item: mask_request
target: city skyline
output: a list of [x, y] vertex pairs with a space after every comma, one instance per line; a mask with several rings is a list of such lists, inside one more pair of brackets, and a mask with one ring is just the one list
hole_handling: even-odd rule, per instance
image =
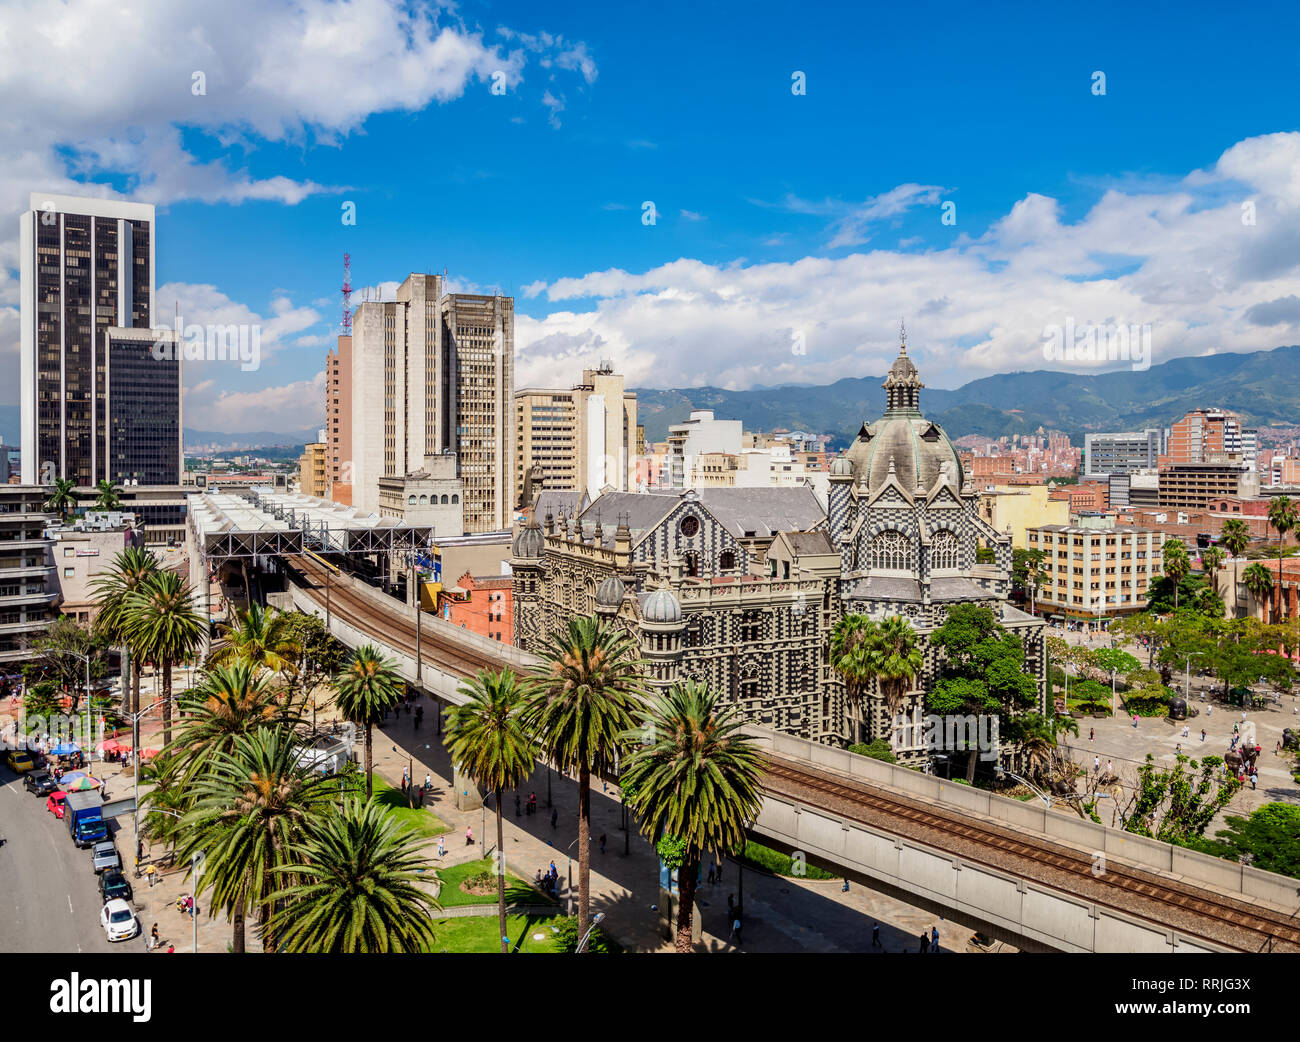
[[[1221, 350], [1257, 350], [1297, 341], [1294, 165], [1300, 142], [1284, 100], [1295, 73], [1279, 32], [1254, 41], [1251, 63], [1225, 67], [1205, 25], [1231, 16], [1206, 9], [1195, 30], [1117, 8], [1091, 29], [1060, 15], [988, 23], [943, 6], [921, 13], [841, 13], [832, 39], [818, 25], [691, 11], [703, 39], [730, 31], [737, 43], [673, 74], [643, 44], [644, 28], [581, 5], [541, 16], [514, 5], [460, 7], [456, 14], [373, 2], [246, 10], [243, 21], [273, 42], [252, 55], [201, 13], [195, 44], [137, 64], [112, 48], [90, 60], [116, 98], [155, 97], [125, 124], [81, 85], [13, 81], [25, 120], [0, 195], [16, 214], [28, 191], [120, 196], [159, 207], [157, 316], [259, 326], [264, 355], [254, 372], [206, 362], [187, 367], [185, 417], [197, 429], [261, 428], [270, 412], [289, 430], [318, 424], [323, 355], [337, 333], [342, 252], [352, 252], [354, 284], [390, 292], [407, 273], [448, 269], [449, 290], [509, 294], [517, 299], [517, 387], [611, 358], [632, 387], [774, 385], [884, 372], [900, 312], [907, 315], [916, 354], [939, 387], [993, 372], [1058, 366], [1042, 356], [1043, 329], [1067, 324], [1151, 327], [1151, 362]], [[11, 59], [14, 77], [32, 60], [52, 61], [97, 25], [88, 10], [69, 11], [57, 28]], [[11, 259], [0, 287], [0, 365], [17, 366], [16, 234], [11, 224], [0, 245]], [[985, 57], [1002, 40], [1060, 58], [1008, 68]], [[1123, 40], [1151, 32], [1165, 44], [1134, 55]], [[190, 16], [148, 8], [161, 32]], [[390, 164], [395, 148], [439, 163]], [[1036, 127], [1031, 162], [1020, 151], [1024, 127]], [[921, 38], [928, 61], [918, 67], [905, 43]]]

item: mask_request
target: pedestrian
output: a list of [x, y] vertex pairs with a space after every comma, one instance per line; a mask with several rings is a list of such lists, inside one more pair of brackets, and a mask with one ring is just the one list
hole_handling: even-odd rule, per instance
[[1256, 789], [1258, 774], [1253, 770], [1250, 775], [1250, 781], [1252, 792]]
[[468, 826], [466, 828], [466, 845], [473, 845], [472, 827]]
[[1247, 720], [1247, 714], [1245, 710], [1243, 710], [1241, 716], [1242, 724]]
[[719, 884], [721, 884], [723, 877], [723, 868], [725, 862], [721, 860], [717, 862], [717, 870], [716, 877]]
[[1106, 773], [1108, 777], [1113, 775], [1113, 761], [1108, 759], [1106, 770]]
[[408, 780], [404, 772], [401, 781], [401, 792], [404, 796], [406, 795]]
[[553, 830], [557, 827], [558, 815], [558, 808], [553, 807], [552, 810], [551, 821], [551, 825]]
[[882, 947], [880, 939], [880, 930], [878, 922], [873, 922], [872, 933], [872, 949]]
[[707, 874], [707, 883], [711, 886], [716, 885], [716, 870], [714, 862], [710, 862]]
[[918, 950], [919, 953], [926, 953], [929, 948], [929, 936], [923, 929], [920, 934], [920, 944]]
[[1090, 733], [1089, 738], [1090, 742], [1095, 740], [1095, 728], [1090, 728]]
[[426, 792], [431, 790], [432, 786], [431, 777], [431, 773], [426, 773], [424, 784], [424, 788]]
[[1135, 730], [1138, 728], [1138, 717], [1135, 712], [1132, 717], [1132, 723]]
[[727, 900], [729, 917], [734, 917], [734, 895], [729, 894]]
[[1205, 742], [1206, 738], [1206, 732], [1204, 728], [1201, 731], [1201, 743]]
[[737, 917], [733, 919], [731, 936], [734, 937], [736, 945], [739, 946], [742, 944], [741, 933], [741, 920]]
[[530, 792], [528, 804], [528, 813], [531, 815], [536, 813], [537, 805], [537, 799], [535, 791]]
[[1176, 755], [1181, 755], [1181, 743], [1176, 743], [1176, 750], [1175, 748]]
[[160, 945], [160, 938], [158, 929], [158, 925], [155, 921], [151, 930], [149, 945], [150, 949], [157, 949]]
[[440, 859], [444, 857], [446, 852], [445, 843], [445, 835], [439, 835], [437, 852]]
[[522, 812], [521, 807], [521, 795], [516, 791], [514, 795], [516, 808], [516, 817], [520, 817]]
[[932, 927], [931, 936], [931, 950], [936, 953], [940, 951], [939, 940], [939, 931], [936, 924], [936, 926]]
[[603, 856], [606, 852], [606, 834], [602, 832], [599, 838], [600, 851]]
[[847, 893], [850, 889], [849, 881], [846, 876], [843, 881], [842, 890], [841, 892]]
[[1100, 765], [1099, 756], [1094, 755], [1094, 772], [1097, 773], [1100, 771]]
[[422, 709], [417, 709], [414, 718], [414, 730], [418, 731], [421, 722], [422, 714]]
[[1213, 710], [1213, 705], [1211, 704], [1207, 706], [1207, 717], [1212, 716]]
[[421, 788], [419, 792], [418, 800], [417, 804], [419, 808], [423, 808], [425, 801], [427, 789]]

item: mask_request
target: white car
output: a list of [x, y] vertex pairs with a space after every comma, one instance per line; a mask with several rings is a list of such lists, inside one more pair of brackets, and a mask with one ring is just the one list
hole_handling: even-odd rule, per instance
[[108, 940], [111, 942], [131, 939], [137, 935], [140, 929], [140, 924], [127, 902], [121, 899], [114, 899], [107, 902], [103, 907], [100, 918]]

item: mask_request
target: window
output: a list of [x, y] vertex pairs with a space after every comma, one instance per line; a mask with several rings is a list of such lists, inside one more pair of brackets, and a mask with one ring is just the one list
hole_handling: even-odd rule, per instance
[[459, 494], [451, 494], [451, 504], [456, 505], [454, 504], [459, 504]]
[[408, 505], [417, 505], [417, 496], [413, 494], [408, 497]]
[[882, 533], [874, 538], [871, 545], [871, 568], [901, 570], [914, 568], [914, 563], [911, 544], [903, 534], [895, 530], [890, 530]]
[[689, 552], [684, 555], [684, 559], [686, 575], [690, 577], [699, 577], [699, 553]]
[[688, 538], [695, 536], [699, 531], [699, 519], [692, 515], [686, 515], [680, 523], [679, 528], [681, 535]]
[[440, 503], [442, 505], [447, 505], [449, 501], [448, 495], [444, 494], [441, 496]]
[[957, 536], [950, 531], [942, 531], [937, 534], [932, 542], [931, 551], [932, 569], [952, 569], [958, 567], [959, 545]]
[[736, 569], [736, 556], [734, 551], [730, 550], [725, 550], [720, 554], [719, 561], [719, 566], [722, 571], [730, 571]]
[[427, 495], [421, 495], [419, 498], [420, 505], [428, 505], [428, 499]]
[[64, 568], [63, 574], [65, 578], [71, 578], [75, 576], [75, 567], [70, 566]]
[[755, 642], [760, 639], [761, 617], [757, 612], [749, 611], [742, 616], [740, 627], [740, 641], [745, 642]]

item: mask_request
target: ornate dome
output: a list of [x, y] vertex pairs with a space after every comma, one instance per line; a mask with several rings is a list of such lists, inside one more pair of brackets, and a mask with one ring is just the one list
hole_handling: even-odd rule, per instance
[[624, 583], [615, 576], [609, 576], [602, 580], [596, 591], [595, 599], [598, 606], [616, 609], [621, 605], [624, 598], [626, 589]]
[[544, 541], [544, 535], [539, 525], [534, 521], [528, 524], [516, 537], [513, 546], [513, 557], [527, 559], [540, 559], [543, 553]]
[[682, 617], [682, 610], [679, 602], [673, 593], [665, 588], [653, 591], [645, 602], [642, 613], [643, 619], [647, 623], [668, 624], [680, 622]]
[[844, 456], [839, 456], [831, 461], [829, 471], [830, 477], [843, 477], [852, 476], [853, 472], [853, 465], [852, 461]]
[[905, 341], [882, 386], [886, 389], [887, 408], [883, 417], [871, 424], [864, 423], [845, 456], [859, 485], [865, 485], [872, 494], [893, 474], [907, 492], [914, 493], [919, 487], [928, 493], [942, 474], [947, 474], [952, 484], [959, 489], [963, 482], [963, 472], [957, 451], [943, 430], [920, 413], [919, 390], [924, 386], [915, 365], [907, 355]]

